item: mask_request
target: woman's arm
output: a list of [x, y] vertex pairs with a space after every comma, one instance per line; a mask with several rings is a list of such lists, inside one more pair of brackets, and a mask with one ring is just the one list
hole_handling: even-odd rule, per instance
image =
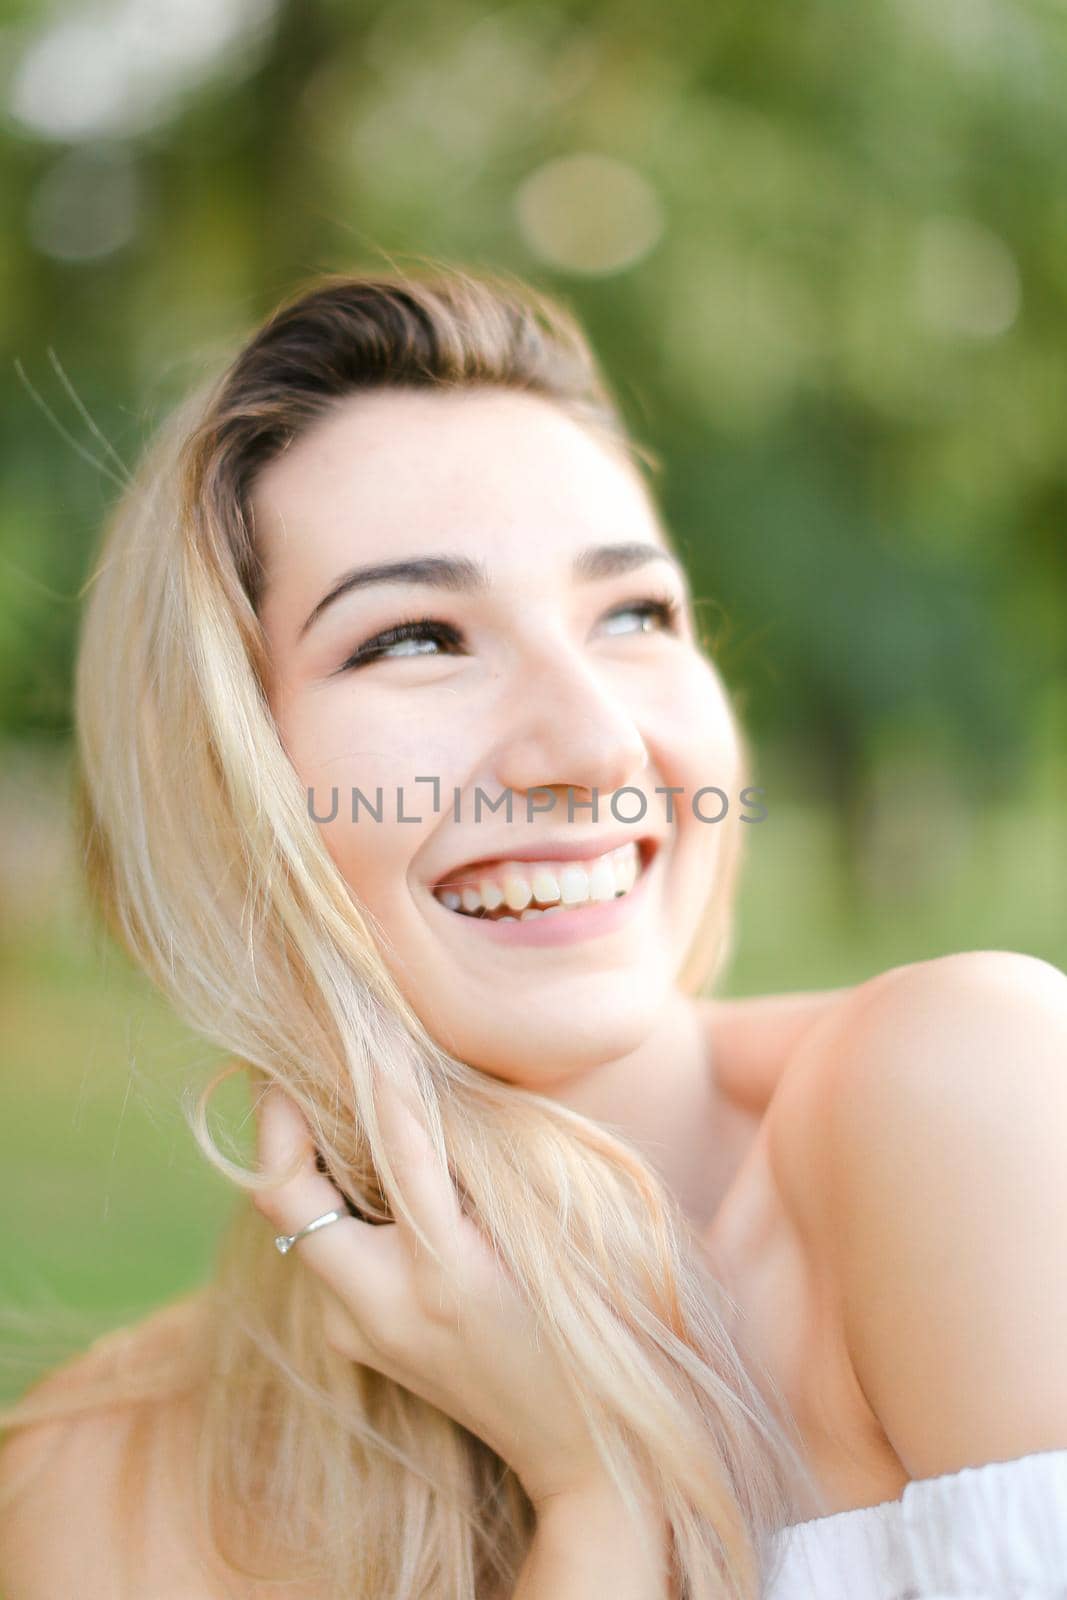
[[790, 1187], [787, 1202], [836, 1285], [845, 1339], [858, 1383], [910, 1477], [938, 1476], [974, 1465], [1067, 1446], [1067, 1112], [1067, 977], [1048, 962], [1008, 952], [970, 952], [898, 969], [846, 1021], [810, 1073], [819, 1097], [781, 1138], [805, 1145], [805, 1159], [781, 1163]]
[[538, 1513], [534, 1536], [515, 1591], [514, 1600], [588, 1600], [592, 1596], [611, 1596], [613, 1600], [670, 1600], [666, 1523], [659, 1524], [651, 1517], [636, 1524], [609, 1484], [600, 1490], [562, 1496], [545, 1504]]

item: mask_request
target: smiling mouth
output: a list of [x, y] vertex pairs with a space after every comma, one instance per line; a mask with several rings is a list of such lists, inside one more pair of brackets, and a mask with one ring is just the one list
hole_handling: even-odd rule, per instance
[[630, 842], [600, 856], [580, 861], [513, 861], [505, 863], [460, 886], [438, 885], [433, 891], [436, 900], [457, 915], [495, 921], [525, 921], [555, 915], [625, 897], [646, 872], [658, 847], [656, 840], [649, 838]]

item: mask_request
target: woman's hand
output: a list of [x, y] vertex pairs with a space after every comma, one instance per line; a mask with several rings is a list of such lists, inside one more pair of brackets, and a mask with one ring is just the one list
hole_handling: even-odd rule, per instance
[[[538, 1510], [556, 1497], [597, 1493], [607, 1477], [568, 1377], [551, 1349], [541, 1341], [534, 1312], [473, 1221], [463, 1213], [451, 1175], [441, 1168], [420, 1119], [395, 1087], [381, 1081], [377, 1093], [379, 1120], [391, 1159], [414, 1216], [447, 1265], [443, 1273], [405, 1220], [379, 1226], [346, 1216], [303, 1238], [294, 1247], [322, 1282], [325, 1342], [336, 1352], [386, 1375], [441, 1410], [485, 1442], [511, 1466]], [[256, 1107], [260, 1172], [278, 1177], [296, 1171], [277, 1187], [256, 1192], [253, 1202], [278, 1233], [292, 1234], [329, 1209], [347, 1210], [344, 1195], [317, 1168], [312, 1134], [303, 1115], [288, 1096], [273, 1085], [263, 1092]]]

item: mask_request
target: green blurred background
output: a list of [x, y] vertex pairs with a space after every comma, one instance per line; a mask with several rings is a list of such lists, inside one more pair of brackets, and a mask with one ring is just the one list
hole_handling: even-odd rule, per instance
[[1067, 366], [1067, 6], [1048, 0], [676, 2], [665, 16], [637, 3], [467, 5], [445, 0], [343, 5], [335, 0], [76, 0], [63, 6], [0, 5], [4, 484], [0, 515], [0, 996], [4, 1050], [0, 1105], [0, 1268], [7, 1307], [71, 1307], [102, 1328], [182, 1291], [206, 1273], [231, 1194], [197, 1154], [177, 1103], [217, 1062], [94, 931], [82, 900], [69, 835], [70, 683], [80, 592], [121, 468], [132, 465], [165, 411], [308, 275], [437, 258], [518, 272], [565, 298], [586, 324], [635, 430], [663, 459], [663, 512], [688, 561], [718, 661], [752, 738], [770, 817], [750, 834], [729, 994], [857, 982], [886, 966], [964, 948], [1017, 948], [1067, 967]]

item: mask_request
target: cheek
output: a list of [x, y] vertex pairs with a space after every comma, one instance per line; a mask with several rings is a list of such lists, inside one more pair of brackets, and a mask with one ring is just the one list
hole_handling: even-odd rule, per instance
[[[424, 718], [399, 717], [369, 700], [355, 709], [349, 695], [307, 697], [278, 718], [279, 733], [307, 800], [310, 791], [314, 820], [328, 852], [357, 898], [384, 921], [409, 902], [405, 887], [408, 865], [447, 809], [454, 782], [458, 782], [464, 752], [446, 741], [427, 739]], [[433, 812], [433, 784], [414, 781], [421, 776], [438, 778], [442, 810]]]
[[[740, 805], [737, 792], [741, 754], [738, 732], [727, 695], [713, 667], [703, 657], [695, 656], [681, 665], [659, 697], [648, 718], [649, 742], [654, 745], [658, 763], [671, 785], [684, 785], [685, 792], [675, 802], [687, 808], [696, 790], [715, 785], [726, 793], [732, 811]], [[704, 813], [712, 816], [720, 808], [713, 795], [700, 802]]]
[[[651, 725], [656, 734], [654, 756], [662, 783], [683, 791], [673, 796], [672, 840], [674, 857], [668, 881], [671, 933], [679, 966], [690, 941], [701, 924], [723, 867], [728, 831], [739, 826], [742, 754], [738, 731], [728, 697], [713, 667], [705, 658], [695, 656], [677, 674]], [[667, 823], [667, 797], [657, 796], [657, 822]]]
[[[414, 851], [417, 829], [396, 822], [396, 788], [403, 783], [406, 795], [411, 775], [406, 776], [404, 755], [396, 743], [362, 719], [350, 714], [340, 697], [323, 695], [277, 715], [279, 733], [325, 847], [353, 891], [376, 910], [384, 886], [396, 878], [399, 858]], [[373, 810], [381, 811], [381, 822], [374, 819]], [[358, 791], [354, 815], [353, 791]]]

